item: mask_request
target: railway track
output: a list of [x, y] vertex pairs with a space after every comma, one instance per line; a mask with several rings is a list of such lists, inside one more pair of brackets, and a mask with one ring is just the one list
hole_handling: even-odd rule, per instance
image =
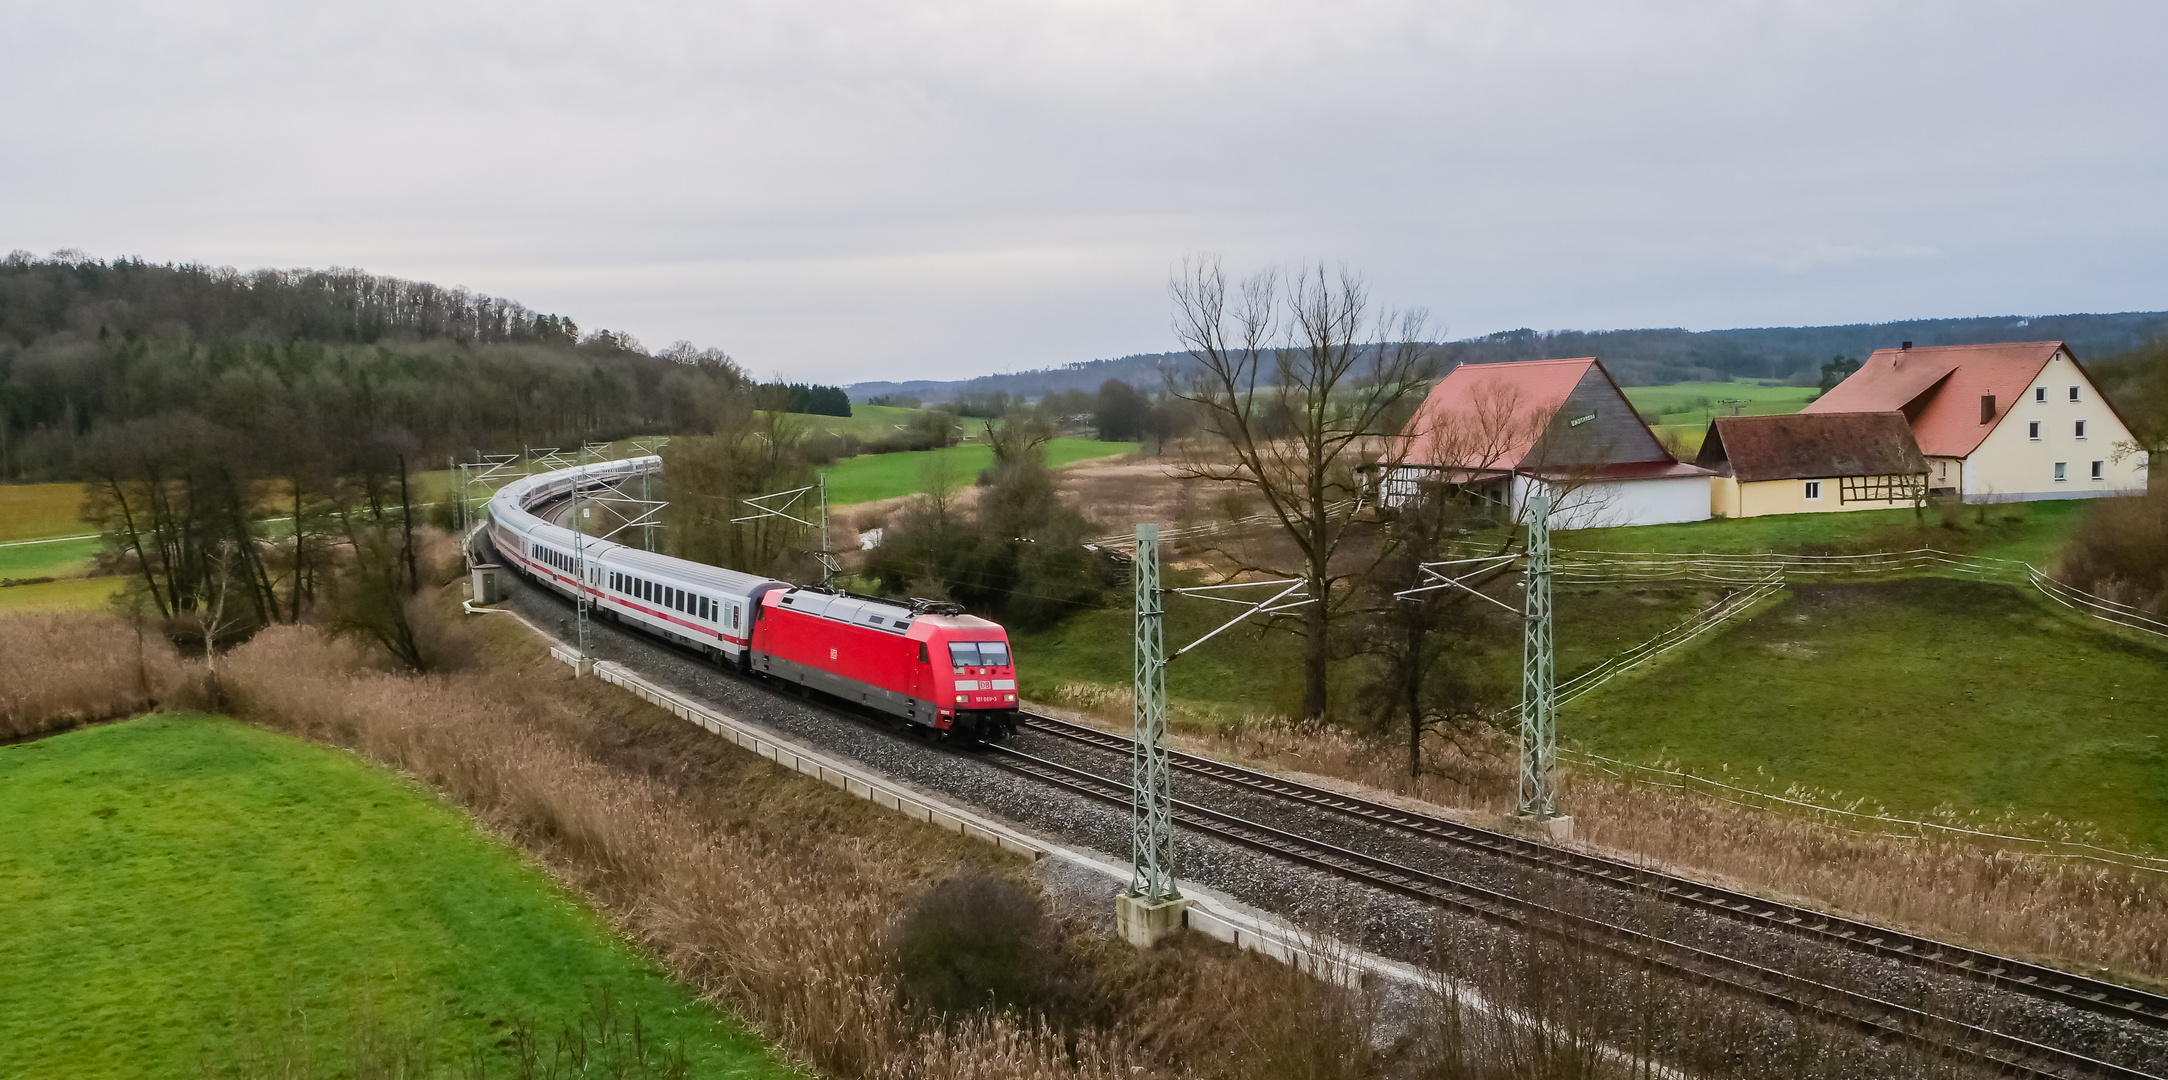
[[[2168, 1030], [2168, 997], [2121, 985], [1677, 877], [1619, 860], [1578, 852], [1429, 815], [1201, 757], [1170, 751], [1170, 762], [1177, 770], [1309, 807], [1392, 828], [1456, 846], [1482, 851], [1520, 864], [1566, 874], [1769, 929], [1968, 978], [2061, 1005]], [[1129, 738], [1055, 718], [1027, 713], [1027, 729], [1123, 755], [1132, 753]]]
[[[1420, 898], [1505, 926], [1596, 943], [1623, 957], [1789, 1009], [1808, 1012], [1877, 1035], [1972, 1056], [1997, 1069], [2035, 1076], [2151, 1077], [2155, 1075], [2044, 1043], [1969, 1023], [1443, 876], [1178, 799], [1175, 818], [1191, 829], [1383, 889]], [[1622, 862], [1553, 847], [1191, 755], [1169, 753], [1175, 769], [1286, 801], [1489, 853], [1527, 866], [1559, 872], [1739, 921], [1965, 977], [2053, 1003], [2168, 1028], [2168, 999], [2126, 987], [1690, 881]], [[1000, 765], [1104, 802], [1128, 805], [1129, 786], [1118, 780], [999, 745], [988, 756]], [[1027, 729], [1125, 756], [1132, 751], [1128, 738], [1049, 717], [1026, 714]]]

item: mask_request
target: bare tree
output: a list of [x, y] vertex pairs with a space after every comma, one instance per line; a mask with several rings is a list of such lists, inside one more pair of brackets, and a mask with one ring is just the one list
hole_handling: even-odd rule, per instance
[[192, 606], [192, 615], [203, 645], [211, 707], [215, 709], [223, 707], [223, 693], [217, 666], [220, 642], [225, 637], [253, 622], [252, 616], [238, 614], [229, 607], [229, 599], [235, 573], [245, 565], [236, 542], [230, 539], [219, 540], [206, 560], [206, 571], [197, 580]]
[[[1301, 611], [1304, 640], [1303, 716], [1320, 718], [1328, 708], [1329, 625], [1337, 613], [1336, 587], [1351, 571], [1334, 563], [1348, 532], [1359, 488], [1354, 470], [1367, 445], [1375, 444], [1435, 373], [1434, 350], [1425, 343], [1426, 312], [1374, 310], [1362, 278], [1344, 267], [1332, 273], [1321, 265], [1287, 274], [1265, 269], [1232, 288], [1216, 256], [1186, 260], [1170, 288], [1175, 308], [1175, 331], [1194, 362], [1195, 374], [1172, 381], [1171, 392], [1194, 406], [1214, 453], [1192, 453], [1177, 467], [1181, 476], [1246, 485], [1263, 500], [1276, 525], [1298, 550], [1310, 602]], [[1286, 573], [1284, 568], [1250, 566], [1243, 568]]]

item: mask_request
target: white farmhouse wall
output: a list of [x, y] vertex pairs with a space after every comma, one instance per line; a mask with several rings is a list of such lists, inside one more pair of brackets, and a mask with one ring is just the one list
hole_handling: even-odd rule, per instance
[[[2058, 351], [1963, 464], [1963, 498], [1968, 502], [2023, 501], [2143, 494], [2146, 484], [2145, 455], [2129, 454], [2119, 463], [2115, 460], [2117, 444], [2135, 441], [2095, 388], [2066, 354]], [[2053, 476], [2055, 462], [2066, 463], [2066, 480], [2057, 483]], [[2090, 472], [2093, 461], [2102, 462], [2103, 478], [2093, 481]], [[2079, 401], [2072, 402], [2067, 398], [2071, 386], [2079, 387]], [[2032, 439], [2030, 424], [2040, 423], [2040, 439]], [[2076, 436], [2076, 423], [2085, 421], [2086, 436]], [[2036, 400], [2035, 388], [2046, 388], [2046, 401]]]
[[[1677, 523], [1708, 520], [1711, 508], [1711, 477], [1704, 475], [1591, 483], [1567, 492], [1553, 509], [1552, 527], [1559, 530]], [[1513, 507], [1516, 515], [1525, 509], [1527, 500], [1543, 482], [1516, 475], [1513, 488]]]

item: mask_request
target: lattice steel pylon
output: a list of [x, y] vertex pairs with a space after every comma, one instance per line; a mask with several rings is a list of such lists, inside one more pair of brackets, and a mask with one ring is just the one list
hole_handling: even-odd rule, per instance
[[1549, 520], [1551, 500], [1547, 493], [1531, 496], [1524, 587], [1524, 655], [1521, 720], [1519, 736], [1519, 781], [1517, 815], [1544, 821], [1558, 816], [1552, 777], [1555, 748], [1555, 692], [1553, 658], [1552, 557]]
[[1132, 570], [1135, 592], [1135, 665], [1133, 691], [1132, 829], [1133, 867], [1128, 894], [1152, 904], [1181, 899], [1175, 880], [1174, 841], [1169, 759], [1165, 743], [1167, 704], [1165, 689], [1166, 657], [1157, 524], [1145, 523], [1136, 526], [1136, 554]]

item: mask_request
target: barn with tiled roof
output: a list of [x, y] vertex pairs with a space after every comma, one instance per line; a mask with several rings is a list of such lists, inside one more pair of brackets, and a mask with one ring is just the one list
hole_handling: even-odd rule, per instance
[[1455, 368], [1435, 385], [1392, 447], [1381, 496], [1389, 503], [1415, 497], [1427, 485], [1448, 485], [1458, 491], [1494, 501], [1519, 515], [1531, 494], [1544, 491], [1553, 497], [1555, 527], [1563, 529], [1705, 520], [1709, 515], [1709, 471], [1677, 460], [1652, 433], [1596, 357], [1466, 365]]

